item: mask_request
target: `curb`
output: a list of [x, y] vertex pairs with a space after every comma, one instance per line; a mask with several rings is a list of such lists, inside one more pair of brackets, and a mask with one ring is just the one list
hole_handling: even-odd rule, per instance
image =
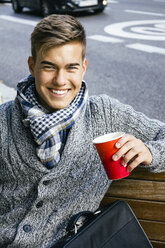
[[0, 81], [0, 104], [10, 101], [15, 99], [16, 95], [16, 90], [13, 88], [9, 87], [2, 83], [4, 82], [1, 80]]

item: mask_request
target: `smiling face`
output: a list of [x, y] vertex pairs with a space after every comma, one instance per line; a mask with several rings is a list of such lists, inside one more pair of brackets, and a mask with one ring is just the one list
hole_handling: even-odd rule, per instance
[[43, 107], [45, 107], [49, 112], [54, 112], [60, 109], [66, 108], [72, 101], [80, 90], [82, 82], [86, 69], [87, 63], [86, 59], [82, 60], [82, 44], [79, 42], [72, 42], [56, 47], [51, 48], [43, 53], [41, 49], [37, 54], [36, 62], [34, 64], [33, 58], [29, 56], [28, 62], [30, 71], [35, 80], [36, 92], [37, 90], [39, 100]]

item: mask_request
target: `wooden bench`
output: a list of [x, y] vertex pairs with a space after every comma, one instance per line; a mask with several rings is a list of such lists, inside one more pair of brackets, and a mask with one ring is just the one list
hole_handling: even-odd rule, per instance
[[154, 248], [165, 248], [165, 173], [161, 173], [157, 174], [148, 172], [145, 168], [141, 168], [139, 167], [132, 172], [129, 177], [119, 180], [113, 181], [104, 198], [101, 205], [105, 205], [119, 199], [122, 199], [128, 202], [141, 224], [149, 238]]

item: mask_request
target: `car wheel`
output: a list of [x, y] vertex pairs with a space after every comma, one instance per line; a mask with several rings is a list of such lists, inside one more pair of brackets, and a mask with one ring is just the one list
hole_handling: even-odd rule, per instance
[[18, 1], [19, 0], [12, 0], [12, 7], [14, 11], [14, 12], [18, 13], [22, 12], [22, 8], [23, 9], [20, 5]]
[[98, 8], [100, 9], [96, 9], [95, 12], [96, 13], [100, 13], [104, 11], [104, 8]]
[[41, 3], [41, 13], [43, 17], [44, 15], [44, 17], [49, 15], [52, 14], [52, 10], [50, 6], [50, 5], [47, 0], [42, 0]]

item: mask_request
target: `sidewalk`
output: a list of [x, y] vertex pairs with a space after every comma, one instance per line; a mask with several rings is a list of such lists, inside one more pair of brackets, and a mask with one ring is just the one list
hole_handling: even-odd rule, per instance
[[11, 88], [5, 85], [1, 79], [0, 81], [0, 104], [1, 104], [14, 99], [16, 95], [16, 90], [13, 88]]

